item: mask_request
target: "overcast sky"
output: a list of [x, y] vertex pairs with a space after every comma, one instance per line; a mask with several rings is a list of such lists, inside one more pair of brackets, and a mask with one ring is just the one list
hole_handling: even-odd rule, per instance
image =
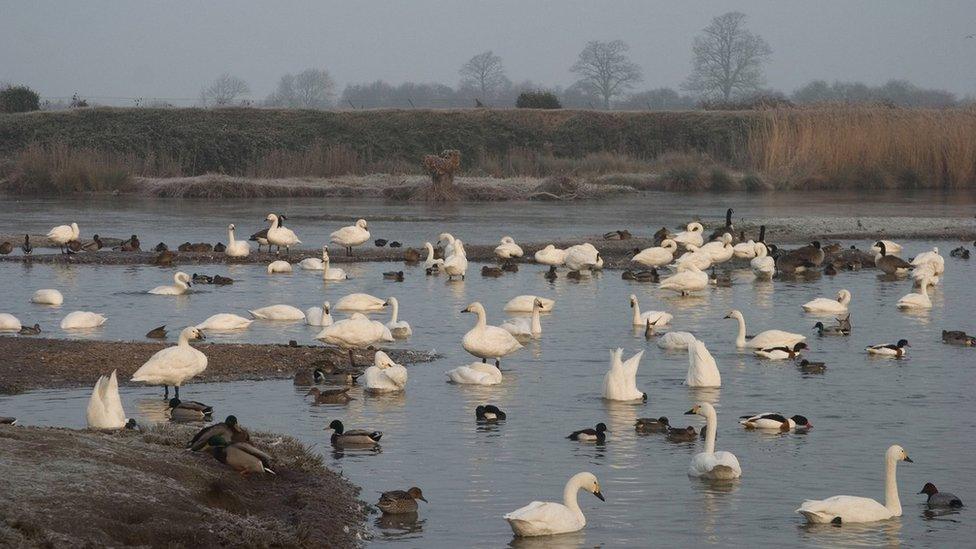
[[184, 1], [94, 0], [74, 1], [0, 0], [0, 82], [27, 83], [46, 97], [69, 96], [76, 91], [85, 96], [196, 98], [203, 84], [225, 70], [248, 81], [256, 99], [271, 93], [280, 74], [314, 66], [328, 69], [339, 84], [377, 80], [457, 82], [459, 66], [475, 53], [490, 49], [502, 57], [510, 79], [566, 86], [574, 81], [568, 69], [587, 40], [621, 39], [630, 44], [632, 58], [645, 72], [644, 88], [679, 85], [689, 71], [691, 39], [716, 15], [736, 9], [747, 14], [749, 27], [769, 41], [774, 53], [767, 69], [768, 85], [788, 92], [811, 79], [858, 80], [874, 84], [895, 78], [976, 96], [976, 38], [965, 37], [976, 32], [976, 0], [802, 0], [683, 1], [679, 0], [546, 1], [514, 0], [267, 1], [233, 0]]

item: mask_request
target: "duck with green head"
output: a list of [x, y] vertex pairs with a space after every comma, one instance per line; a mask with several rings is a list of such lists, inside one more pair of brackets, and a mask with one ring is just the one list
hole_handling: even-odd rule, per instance
[[247, 442], [228, 443], [221, 435], [214, 435], [208, 439], [207, 443], [214, 458], [235, 470], [244, 477], [251, 473], [267, 473], [273, 475], [277, 474], [270, 467], [271, 457]]

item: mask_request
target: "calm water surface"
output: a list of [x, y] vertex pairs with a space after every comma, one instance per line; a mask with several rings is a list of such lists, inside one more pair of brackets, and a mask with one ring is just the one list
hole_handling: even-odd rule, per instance
[[[735, 271], [733, 286], [682, 299], [648, 285], [622, 281], [616, 271], [577, 283], [561, 278], [551, 285], [534, 265], [499, 279], [482, 279], [472, 264], [468, 281], [451, 283], [407, 267], [405, 283], [384, 282], [379, 274], [400, 264], [344, 265], [355, 279], [325, 286], [315, 271], [270, 276], [259, 266], [197, 266], [238, 279], [231, 287], [202, 287], [185, 297], [150, 296], [142, 291], [170, 281], [173, 270], [144, 266], [82, 267], [0, 264], [0, 279], [6, 286], [1, 310], [42, 325], [50, 336], [134, 340], [159, 323], [177, 326], [198, 322], [218, 311], [246, 315], [246, 309], [282, 302], [305, 308], [356, 291], [399, 298], [402, 318], [412, 323], [415, 336], [398, 346], [441, 352], [443, 360], [412, 366], [405, 394], [373, 398], [354, 388], [356, 400], [345, 406], [311, 406], [289, 380], [187, 385], [184, 394], [215, 405], [218, 417], [235, 412], [248, 427], [291, 434], [312, 445], [363, 490], [362, 498], [373, 503], [379, 491], [421, 486], [428, 500], [415, 523], [404, 525], [372, 519], [376, 543], [415, 547], [497, 547], [503, 545], [551, 547], [634, 546], [963, 546], [976, 534], [970, 511], [930, 518], [917, 491], [928, 481], [974, 504], [972, 455], [976, 454], [973, 351], [940, 343], [942, 328], [972, 331], [974, 263], [947, 258], [947, 277], [932, 293], [934, 309], [918, 315], [897, 312], [893, 303], [911, 290], [909, 281], [886, 282], [870, 270], [807, 281], [754, 282], [748, 271]], [[543, 318], [543, 337], [503, 362], [505, 382], [489, 388], [448, 385], [443, 371], [471, 361], [459, 344], [475, 318], [457, 312], [475, 299], [485, 303], [490, 323], [501, 324], [504, 301], [527, 292], [557, 299], [554, 313]], [[636, 417], [667, 415], [675, 425], [702, 425], [701, 417], [680, 415], [701, 399], [716, 403], [719, 415], [718, 449], [734, 451], [743, 466], [743, 479], [730, 486], [716, 486], [686, 477], [687, 464], [701, 443], [673, 444], [658, 435], [639, 436], [632, 429]], [[793, 511], [803, 500], [847, 493], [883, 499], [883, 452], [892, 443], [902, 444], [916, 463], [899, 465], [898, 477], [904, 513], [901, 519], [865, 526], [807, 528]], [[502, 515], [535, 499], [559, 501], [567, 478], [584, 469], [598, 475], [607, 503], [584, 492], [578, 496], [589, 525], [583, 532], [548, 539], [514, 540]], [[723, 388], [697, 391], [683, 386], [687, 354], [662, 351], [631, 329], [628, 295], [637, 294], [644, 309], [665, 309], [674, 314], [673, 329], [692, 331], [707, 343], [723, 374]], [[811, 335], [809, 358], [829, 364], [825, 375], [804, 375], [788, 362], [764, 362], [734, 348], [735, 322], [721, 318], [733, 307], [744, 311], [750, 333], [774, 327]], [[25, 424], [83, 427], [89, 389], [46, 391], [0, 397], [0, 414], [19, 416]], [[637, 384], [650, 395], [647, 404], [607, 403], [599, 395], [611, 348], [620, 347], [629, 355], [645, 349]], [[831, 296], [842, 287], [852, 291], [853, 336], [817, 339], [811, 327], [817, 318], [804, 314], [798, 305], [817, 296]], [[807, 415], [817, 427], [807, 434], [771, 435], [744, 431], [735, 417], [764, 410]], [[349, 426], [384, 430], [382, 452], [332, 450], [324, 426], [337, 417]], [[496, 240], [495, 216], [503, 211], [488, 205], [479, 221], [445, 224], [415, 219], [417, 239], [432, 239], [444, 228], [476, 242]], [[309, 344], [316, 330], [302, 324], [256, 322], [243, 334], [207, 336], [218, 341], [283, 342], [293, 338]], [[145, 421], [164, 420], [158, 389], [124, 386], [122, 394], [127, 413]], [[75, 309], [100, 311], [110, 317], [105, 327], [86, 334], [64, 334], [56, 327], [62, 316]], [[864, 345], [910, 339], [910, 358], [899, 361], [867, 357]], [[604, 447], [566, 441], [565, 434], [602, 421], [613, 431]], [[473, 409], [489, 401], [509, 412], [509, 421], [490, 427], [475, 425]], [[27, 303], [35, 288], [58, 287], [67, 299], [59, 309]], [[539, 207], [553, 226], [535, 227], [523, 220], [525, 230], [556, 231], [561, 209]], [[908, 256], [937, 244], [947, 254], [950, 242], [906, 242]], [[169, 235], [165, 212], [140, 213]], [[204, 227], [203, 219], [179, 217], [189, 227]], [[607, 225], [583, 220], [600, 233]], [[252, 207], [256, 226], [264, 209]]]

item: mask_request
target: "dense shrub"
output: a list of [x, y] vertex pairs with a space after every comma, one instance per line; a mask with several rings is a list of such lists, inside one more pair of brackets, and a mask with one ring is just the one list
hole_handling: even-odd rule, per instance
[[39, 110], [40, 106], [40, 97], [38, 93], [26, 86], [8, 86], [0, 90], [0, 112], [9, 113], [14, 113], [27, 112]]
[[516, 101], [516, 108], [559, 109], [563, 107], [562, 106], [557, 96], [553, 93], [549, 91], [527, 91], [520, 93]]

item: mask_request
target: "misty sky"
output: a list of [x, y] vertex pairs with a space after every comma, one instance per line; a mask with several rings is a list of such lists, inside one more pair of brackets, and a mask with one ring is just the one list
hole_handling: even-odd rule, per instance
[[678, 86], [689, 72], [691, 38], [716, 15], [735, 9], [747, 13], [750, 28], [768, 40], [774, 53], [767, 69], [768, 86], [789, 91], [812, 79], [862, 80], [874, 85], [895, 78], [976, 96], [976, 40], [964, 36], [976, 33], [976, 0], [896, 1], [817, 0], [661, 1], [402, 0], [290, 1], [85, 1], [0, 0], [0, 82], [27, 83], [46, 97], [72, 95], [125, 97], [196, 98], [203, 83], [226, 71], [246, 79], [259, 100], [272, 91], [280, 74], [314, 66], [328, 69], [340, 85], [374, 80], [458, 82], [457, 68], [472, 55], [490, 48], [502, 57], [510, 79], [566, 86], [575, 80], [568, 69], [587, 40], [623, 39], [631, 45], [632, 59], [642, 67], [646, 79], [640, 88]]

